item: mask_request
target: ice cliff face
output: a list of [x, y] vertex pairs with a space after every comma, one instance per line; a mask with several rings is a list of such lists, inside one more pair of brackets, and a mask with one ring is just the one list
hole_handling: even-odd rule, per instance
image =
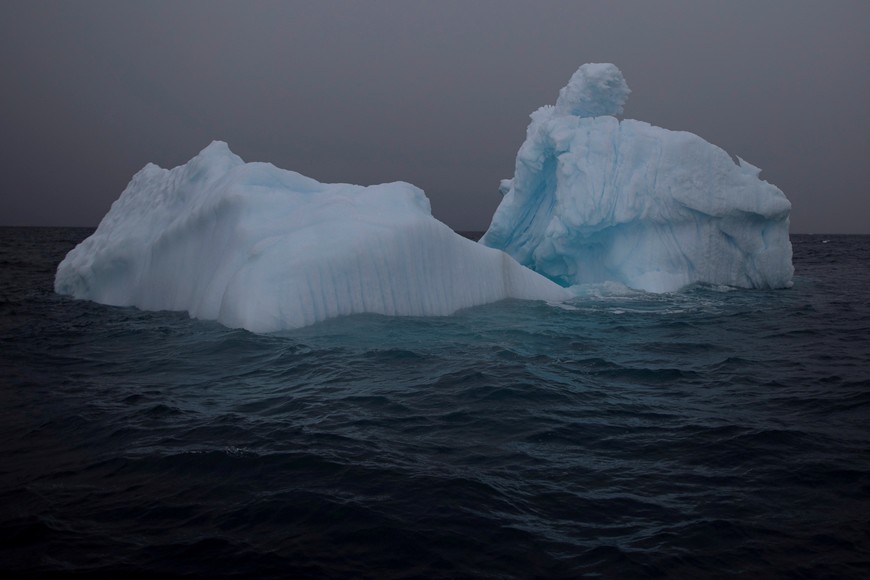
[[633, 288], [656, 292], [672, 291], [696, 282], [751, 288], [789, 287], [793, 273], [788, 229], [790, 203], [778, 188], [758, 178], [759, 169], [741, 160], [736, 164], [726, 152], [691, 133], [671, 131], [633, 120], [616, 120], [630, 91], [615, 65], [589, 64], [582, 66], [561, 91], [555, 107], [546, 106], [533, 113], [526, 139], [518, 152], [514, 179], [502, 181], [503, 198], [481, 243], [507, 252], [521, 263], [565, 286], [614, 281]]
[[71, 251], [59, 265], [55, 281], [56, 292], [107, 304], [154, 310], [187, 311], [191, 316], [260, 332], [296, 328], [336, 316], [363, 312], [393, 315], [448, 315], [459, 309], [512, 297], [558, 301], [570, 297], [568, 291], [522, 266], [506, 254], [465, 239], [431, 216], [428, 200], [420, 189], [402, 182], [366, 187], [344, 184], [327, 184], [263, 163], [245, 163], [224, 144], [216, 141], [185, 165], [168, 170], [149, 164], [137, 174], [92, 235]]

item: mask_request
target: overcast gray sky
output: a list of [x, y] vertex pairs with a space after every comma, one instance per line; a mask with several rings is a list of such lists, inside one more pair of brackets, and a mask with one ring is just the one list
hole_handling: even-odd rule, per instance
[[368, 184], [404, 179], [426, 190], [436, 217], [457, 229], [485, 229], [499, 200], [498, 180], [509, 177], [532, 110], [553, 102], [573, 72], [584, 62], [612, 62], [621, 68], [632, 91], [623, 115], [671, 129], [691, 131], [762, 168], [762, 177], [780, 187], [792, 202], [792, 232], [870, 233], [870, 115], [870, 3], [866, 0], [691, 0], [585, 1], [453, 0], [288, 1], [100, 1], [56, 2], [5, 0], [0, 6], [0, 225], [96, 225], [136, 171], [150, 161], [167, 168], [182, 164], [214, 139], [225, 140], [245, 161], [267, 161], [323, 181]]

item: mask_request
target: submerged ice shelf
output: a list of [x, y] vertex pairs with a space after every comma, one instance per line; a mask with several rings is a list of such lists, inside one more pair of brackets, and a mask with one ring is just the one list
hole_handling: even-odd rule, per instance
[[793, 272], [788, 232], [790, 203], [779, 189], [758, 177], [761, 170], [740, 159], [736, 164], [727, 152], [691, 133], [667, 130], [641, 121], [617, 119], [630, 92], [620, 70], [612, 64], [588, 64], [581, 67], [561, 91], [555, 106], [544, 106], [533, 113], [526, 138], [517, 155], [514, 179], [502, 181], [503, 198], [481, 243], [508, 252], [521, 263], [566, 286], [614, 281], [635, 289], [657, 292], [675, 291], [694, 282], [750, 288], [777, 288], [790, 286]]
[[431, 216], [429, 202], [420, 189], [402, 182], [366, 187], [344, 184], [325, 184], [266, 163], [245, 163], [223, 143], [215, 141], [189, 162], [170, 171], [150, 164], [137, 174], [91, 236], [73, 249], [59, 265], [55, 281], [56, 292], [111, 305], [134, 306], [148, 310], [173, 310], [261, 333], [300, 327], [332, 317], [363, 312], [391, 315], [448, 315], [460, 309], [508, 298], [560, 301], [570, 296], [568, 291], [525, 267], [503, 252], [467, 240]]

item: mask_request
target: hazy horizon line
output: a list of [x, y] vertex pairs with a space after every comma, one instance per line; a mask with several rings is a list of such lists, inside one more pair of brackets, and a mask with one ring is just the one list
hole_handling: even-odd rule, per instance
[[[0, 224], [0, 228], [23, 228], [64, 229], [91, 229], [96, 230], [99, 225], [44, 225], [22, 224]], [[796, 231], [789, 231], [789, 236], [796, 235], [840, 236], [870, 236], [870, 233], [850, 232], [842, 232], [820, 231], [816, 232]], [[483, 233], [487, 231], [488, 227], [482, 229], [454, 227], [439, 219], [453, 231], [457, 233]]]

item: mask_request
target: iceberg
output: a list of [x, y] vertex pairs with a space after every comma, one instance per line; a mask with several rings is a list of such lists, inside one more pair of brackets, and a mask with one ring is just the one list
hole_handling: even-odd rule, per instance
[[502, 251], [482, 246], [457, 234], [431, 215], [429, 201], [420, 189], [401, 182], [366, 187], [346, 184], [325, 184], [267, 163], [246, 163], [221, 142], [214, 142], [186, 164], [169, 170], [150, 164], [138, 172], [91, 236], [70, 251], [59, 265], [55, 277], [55, 292], [110, 305], [188, 312], [190, 316], [262, 333], [296, 328], [334, 317], [356, 313], [429, 316], [450, 314], [460, 309], [510, 298], [561, 301], [571, 297], [567, 290], [521, 265]]
[[514, 178], [502, 181], [500, 189], [504, 196], [481, 243], [505, 251], [521, 263], [564, 286], [616, 282], [637, 290], [668, 293], [695, 283], [751, 288], [790, 287], [793, 274], [792, 251], [788, 235], [790, 203], [780, 189], [759, 178], [760, 169], [691, 133], [664, 129], [641, 121], [617, 119], [630, 92], [621, 72], [612, 64], [584, 64], [561, 91], [555, 105], [542, 107], [532, 114], [525, 141], [517, 154]]

